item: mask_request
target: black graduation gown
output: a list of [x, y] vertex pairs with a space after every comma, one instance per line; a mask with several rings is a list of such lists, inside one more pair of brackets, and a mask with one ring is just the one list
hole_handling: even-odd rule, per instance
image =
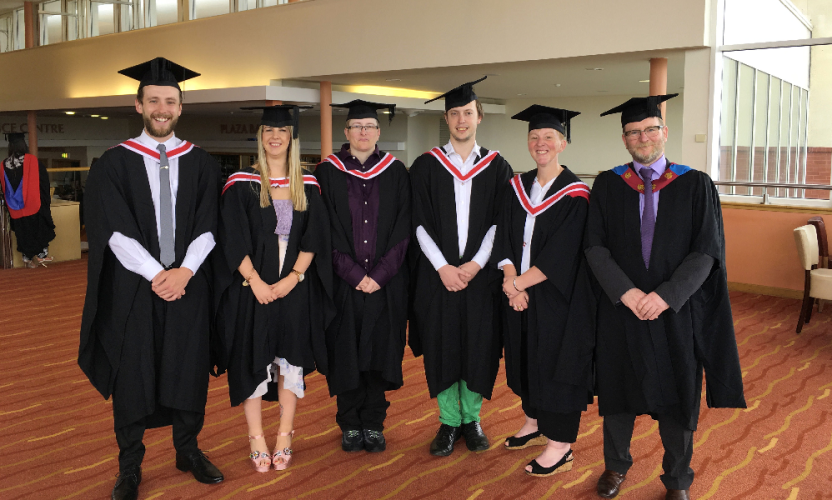
[[[17, 243], [17, 250], [25, 255], [32, 256], [40, 254], [56, 236], [55, 229], [51, 213], [51, 200], [49, 175], [44, 164], [37, 159], [40, 197], [40, 209], [35, 214], [15, 219], [11, 217], [10, 224], [11, 230], [15, 232]], [[23, 177], [24, 166], [10, 170], [4, 169], [11, 184], [11, 189], [17, 189]], [[1, 163], [5, 165], [5, 161]]]
[[592, 190], [584, 244], [586, 249], [597, 246], [606, 247], [615, 261], [637, 288], [648, 294], [666, 281], [689, 254], [695, 252], [710, 256], [715, 260], [710, 274], [703, 284], [678, 311], [669, 308], [653, 321], [640, 321], [627, 307], [603, 293], [599, 300], [596, 348], [597, 391], [601, 416], [622, 413], [670, 415], [691, 430], [696, 430], [700, 406], [703, 367], [707, 378], [707, 404], [711, 407], [745, 408], [743, 387], [726, 280], [722, 215], [717, 191], [709, 176], [691, 169], [674, 180], [660, 191], [649, 270], [645, 267], [641, 253], [639, 202], [639, 193], [627, 185], [621, 177], [612, 171], [603, 172], [596, 179]]
[[[267, 367], [278, 357], [286, 359], [289, 364], [303, 368], [304, 375], [318, 369], [325, 375], [327, 364], [324, 330], [333, 317], [331, 256], [328, 217], [317, 186], [306, 183], [307, 211], [294, 211], [284, 265], [280, 271], [278, 237], [275, 233], [277, 219], [273, 205], [260, 208], [260, 183], [240, 180], [227, 188], [221, 198], [218, 258], [215, 297], [218, 302], [216, 328], [224, 347], [223, 365], [227, 364], [230, 401], [232, 406], [237, 406], [247, 399], [267, 376]], [[259, 303], [250, 288], [242, 285], [244, 279], [237, 269], [247, 255], [263, 281], [272, 284], [289, 275], [301, 251], [312, 252], [316, 255], [305, 273], [305, 278], [285, 297], [264, 305]], [[263, 398], [270, 401], [278, 401], [277, 385], [270, 382], [268, 392]], [[243, 169], [249, 173], [257, 173], [252, 169]]]
[[[595, 302], [582, 249], [582, 242], [589, 202], [583, 197], [564, 196], [561, 200], [536, 217], [530, 252], [530, 267], [536, 266], [548, 279], [527, 289], [529, 296], [529, 309], [522, 313], [512, 309], [503, 293], [501, 301], [504, 311], [504, 336], [507, 384], [519, 396], [526, 392], [533, 408], [553, 412], [565, 413], [585, 410], [588, 402], [592, 402], [592, 363], [594, 343], [594, 322]], [[519, 274], [522, 260], [525, 223], [527, 214], [514, 192], [510, 189], [500, 218], [491, 261], [495, 264], [509, 258]], [[566, 167], [544, 195], [544, 200], [572, 183], [581, 181]], [[537, 173], [536, 169], [519, 176], [528, 197]], [[521, 326], [521, 314], [527, 314], [527, 331], [523, 332]], [[529, 386], [521, 386], [524, 378]], [[525, 354], [521, 348], [524, 343], [526, 348]]]
[[[469, 389], [490, 399], [502, 354], [500, 297], [501, 293], [501, 272], [489, 264], [477, 274], [463, 291], [448, 292], [434, 267], [420, 249], [415, 233], [412, 237], [414, 279], [408, 342], [416, 357], [424, 354], [425, 372], [430, 394], [432, 398], [460, 380], [465, 380]], [[453, 176], [428, 152], [416, 159], [410, 170], [413, 199], [413, 231], [421, 226], [439, 247], [448, 263], [457, 266], [470, 261], [479, 249], [487, 231], [498, 222], [498, 216], [513, 171], [506, 160], [498, 154], [487, 168], [472, 179], [468, 238], [464, 253], [460, 259]], [[485, 148], [481, 148], [478, 159], [489, 153]]]
[[[356, 290], [338, 276], [334, 275], [334, 296], [337, 314], [327, 330], [327, 341], [329, 368], [328, 381], [330, 394], [334, 396], [358, 388], [360, 381], [360, 372], [378, 371], [387, 384], [387, 390], [399, 389], [403, 384], [402, 362], [406, 340], [409, 273], [406, 261], [385, 286], [375, 293], [369, 294]], [[379, 184], [379, 207], [374, 264], [395, 246], [410, 236], [411, 228], [410, 182], [406, 167], [397, 159], [376, 179]], [[333, 249], [349, 255], [356, 261], [354, 239], [346, 178], [347, 174], [327, 162], [318, 165], [315, 174], [321, 186], [324, 201], [329, 213]]]
[[[147, 428], [171, 424], [167, 408], [204, 413], [211, 367], [209, 342], [211, 265], [207, 258], [188, 283], [185, 295], [180, 299], [155, 305], [150, 282], [122, 266], [108, 246], [111, 235], [117, 231], [139, 242], [158, 261], [160, 253], [155, 214], [143, 157], [120, 146], [107, 151], [91, 169], [86, 186], [86, 226], [89, 244], [88, 282], [80, 335], [79, 365], [99, 392], [107, 399], [112, 393], [116, 429], [148, 416]], [[179, 180], [175, 211], [176, 222], [174, 267], [180, 267], [190, 243], [206, 232], [216, 235], [220, 173], [219, 164], [202, 149], [194, 147], [190, 152], [179, 157]], [[154, 307], [165, 307], [164, 331], [160, 332], [154, 325]]]

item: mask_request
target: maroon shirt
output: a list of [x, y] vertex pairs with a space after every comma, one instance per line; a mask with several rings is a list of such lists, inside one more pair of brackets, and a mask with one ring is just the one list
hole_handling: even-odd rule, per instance
[[[399, 243], [392, 248], [376, 262], [375, 258], [379, 208], [379, 191], [377, 177], [365, 180], [345, 173], [346, 177], [350, 212], [353, 231], [353, 241], [357, 262], [348, 254], [333, 250], [333, 271], [355, 289], [366, 275], [374, 280], [380, 287], [384, 287], [397, 272], [403, 263], [409, 241], [409, 237]], [[336, 155], [348, 170], [368, 171], [381, 161], [382, 157], [377, 146], [363, 165], [350, 152], [350, 146], [347, 142]]]

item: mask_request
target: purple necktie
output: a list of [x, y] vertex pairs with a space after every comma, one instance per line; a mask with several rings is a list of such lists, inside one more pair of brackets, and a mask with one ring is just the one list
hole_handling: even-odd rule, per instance
[[650, 258], [655, 227], [655, 210], [653, 198], [652, 175], [653, 169], [646, 167], [639, 170], [644, 182], [644, 206], [641, 219], [641, 240], [642, 254], [645, 265], [645, 267], [649, 269]]

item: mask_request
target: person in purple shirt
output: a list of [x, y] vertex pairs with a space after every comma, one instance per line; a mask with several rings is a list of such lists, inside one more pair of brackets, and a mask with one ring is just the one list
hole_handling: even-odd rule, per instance
[[359, 451], [380, 452], [385, 450], [384, 423], [389, 405], [384, 392], [403, 386], [402, 362], [406, 340], [409, 273], [404, 261], [410, 238], [411, 224], [410, 185], [408, 173], [404, 164], [388, 153], [379, 150], [380, 126], [376, 110], [387, 108], [392, 122], [396, 105], [356, 101], [331, 106], [349, 109], [344, 131], [347, 141], [338, 153], [328, 156], [317, 168], [316, 175], [330, 216], [335, 299], [337, 314], [327, 331], [328, 367], [327, 380], [331, 396], [337, 397], [336, 421], [342, 430], [342, 449], [348, 452]]
[[664, 450], [662, 482], [667, 490], [665, 500], [688, 500], [694, 476], [691, 466], [694, 433], [698, 422], [704, 373], [707, 384], [707, 405], [712, 408], [745, 408], [743, 386], [727, 286], [722, 215], [717, 191], [708, 174], [666, 160], [664, 153], [668, 135], [659, 104], [677, 94], [632, 99], [602, 114], [621, 113], [622, 140], [633, 161], [599, 174], [592, 187], [584, 241], [584, 253], [602, 292], [598, 300], [595, 342], [595, 380], [599, 411], [603, 419], [605, 470], [598, 480], [596, 492], [603, 499], [617, 496], [633, 461], [629, 448], [637, 415], [648, 415], [657, 421]]

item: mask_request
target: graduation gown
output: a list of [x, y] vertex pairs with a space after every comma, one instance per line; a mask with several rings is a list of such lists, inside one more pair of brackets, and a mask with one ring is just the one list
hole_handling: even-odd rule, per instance
[[[218, 335], [223, 344], [223, 365], [227, 365], [230, 402], [233, 407], [247, 399], [267, 376], [267, 367], [278, 357], [286, 359], [289, 364], [303, 368], [304, 375], [317, 370], [326, 375], [327, 359], [324, 337], [326, 327], [333, 317], [331, 256], [328, 217], [317, 185], [306, 183], [307, 211], [294, 211], [284, 263], [280, 271], [278, 237], [275, 233], [277, 218], [274, 206], [260, 207], [260, 182], [239, 181], [227, 187], [221, 198], [219, 230], [219, 246], [216, 283], [217, 317], [215, 323]], [[250, 288], [242, 284], [244, 279], [237, 269], [247, 255], [263, 281], [271, 285], [289, 275], [301, 251], [312, 252], [315, 256], [304, 277], [287, 296], [264, 305], [259, 303]], [[269, 391], [263, 398], [270, 401], [278, 401], [276, 383], [269, 383]], [[260, 174], [249, 168], [241, 172]]]
[[[108, 246], [109, 238], [117, 231], [139, 242], [158, 261], [160, 254], [155, 213], [143, 157], [123, 147], [115, 147], [107, 151], [91, 169], [86, 186], [86, 225], [89, 243], [88, 282], [81, 327], [78, 364], [104, 398], [114, 395], [114, 419], [117, 428], [148, 416], [147, 428], [171, 424], [166, 408], [204, 413], [211, 365], [209, 341], [212, 271], [207, 258], [191, 279], [181, 299], [156, 304], [150, 281], [124, 268]], [[179, 181], [176, 199], [175, 259], [172, 267], [180, 267], [190, 243], [205, 232], [216, 235], [220, 172], [219, 166], [209, 154], [195, 146], [191, 151], [179, 157]], [[154, 324], [154, 307], [165, 307], [164, 325]]]
[[[31, 158], [29, 168], [33, 169], [26, 175], [37, 175], [40, 199], [40, 208], [33, 214], [17, 218], [11, 217], [10, 222], [11, 230], [15, 232], [17, 243], [17, 250], [28, 257], [40, 254], [56, 236], [51, 211], [50, 179], [45, 165], [33, 156], [26, 154], [27, 159]], [[26, 163], [20, 167], [15, 169], [8, 170], [3, 167], [4, 173], [8, 177], [10, 185], [6, 185], [4, 179], [4, 196], [10, 196], [7, 190], [16, 190], [23, 181], [24, 171], [27, 167]], [[5, 161], [1, 162], [5, 166]]]
[[[415, 356], [424, 355], [425, 370], [429, 391], [432, 398], [460, 380], [465, 380], [469, 389], [490, 399], [502, 352], [501, 327], [501, 273], [492, 264], [479, 271], [463, 291], [449, 292], [442, 283], [438, 273], [421, 250], [414, 233], [412, 240], [413, 289], [408, 342]], [[472, 179], [468, 236], [465, 250], [460, 258], [453, 176], [428, 152], [416, 159], [410, 170], [413, 199], [413, 230], [421, 225], [441, 250], [449, 265], [458, 266], [471, 260], [479, 249], [487, 231], [498, 222], [498, 215], [512, 175], [511, 166], [498, 154], [490, 165]], [[478, 159], [486, 156], [489, 151], [481, 147]]]
[[[334, 275], [334, 297], [337, 314], [327, 330], [326, 339], [329, 365], [328, 380], [330, 395], [337, 395], [357, 388], [360, 383], [360, 372], [379, 371], [389, 390], [399, 389], [403, 384], [402, 362], [406, 340], [409, 273], [406, 261], [394, 276], [379, 291], [369, 294], [359, 291], [338, 276]], [[379, 206], [374, 264], [395, 246], [409, 237], [411, 230], [411, 197], [409, 176], [405, 165], [396, 160], [374, 179], [378, 182]], [[319, 164], [315, 173], [321, 185], [323, 200], [329, 214], [333, 249], [350, 256], [357, 262], [346, 176], [350, 175], [339, 170], [329, 162]]]
[[674, 272], [691, 253], [710, 255], [714, 263], [705, 281], [678, 310], [670, 308], [653, 321], [641, 321], [615, 297], [602, 294], [599, 300], [596, 348], [597, 389], [600, 415], [623, 413], [670, 415], [691, 431], [696, 429], [700, 406], [703, 367], [707, 382], [707, 404], [711, 407], [745, 408], [743, 387], [726, 280], [724, 241], [721, 210], [717, 189], [705, 173], [670, 163], [666, 174], [683, 172], [661, 189], [649, 268], [645, 267], [641, 253], [640, 232], [639, 193], [624, 181], [639, 178], [629, 165], [602, 173], [596, 178], [592, 191], [584, 245], [586, 249], [601, 247], [608, 249], [612, 258], [637, 288], [648, 294], [670, 279]]
[[[592, 402], [592, 370], [595, 300], [590, 283], [582, 246], [583, 235], [589, 203], [585, 197], [565, 195], [536, 217], [530, 250], [530, 268], [536, 266], [548, 279], [528, 288], [529, 306], [526, 312], [515, 311], [504, 294], [500, 294], [504, 315], [504, 336], [507, 384], [518, 395], [528, 394], [530, 406], [544, 411], [565, 413], [585, 410], [588, 402]], [[524, 231], [527, 213], [511, 188], [506, 195], [491, 260], [494, 265], [508, 258], [520, 273], [524, 244]], [[582, 182], [565, 167], [544, 195], [543, 203], [571, 184]], [[537, 169], [519, 175], [526, 197], [531, 197], [531, 189], [537, 174]], [[527, 331], [521, 329], [522, 314], [527, 314]], [[521, 386], [525, 378], [529, 386]]]

